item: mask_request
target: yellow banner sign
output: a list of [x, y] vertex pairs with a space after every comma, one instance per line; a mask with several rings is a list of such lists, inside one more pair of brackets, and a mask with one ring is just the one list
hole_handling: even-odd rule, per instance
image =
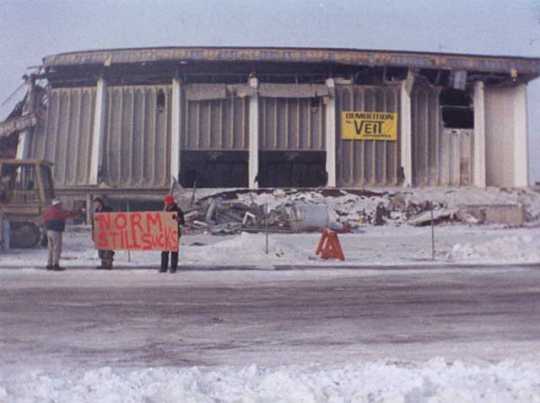
[[397, 125], [398, 113], [376, 112], [358, 112], [348, 111], [341, 113], [341, 138], [347, 140], [370, 140], [393, 141], [397, 141]]

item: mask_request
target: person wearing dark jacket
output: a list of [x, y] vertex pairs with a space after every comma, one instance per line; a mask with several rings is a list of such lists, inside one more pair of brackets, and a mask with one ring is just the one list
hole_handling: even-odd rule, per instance
[[[176, 218], [178, 225], [178, 237], [180, 240], [181, 230], [181, 225], [184, 225], [185, 221], [183, 212], [176, 203], [172, 195], [166, 195], [164, 199], [164, 211], [176, 213]], [[170, 273], [175, 273], [177, 269], [178, 265], [178, 252], [162, 251], [161, 256], [161, 266], [159, 272], [162, 273], [168, 272], [167, 271], [169, 260], [169, 253], [171, 257], [171, 262]]]
[[66, 219], [78, 216], [78, 212], [64, 210], [62, 207], [62, 202], [58, 199], [54, 199], [51, 206], [48, 207], [44, 212], [42, 217], [47, 234], [48, 248], [48, 259], [46, 269], [59, 271], [65, 269], [59, 266], [62, 249], [63, 231], [64, 233], [65, 227]]
[[[111, 270], [113, 267], [113, 263], [115, 251], [111, 250], [98, 250], [98, 256], [101, 260], [101, 266], [96, 268]], [[108, 213], [113, 211], [111, 207], [107, 206], [103, 198], [98, 196], [93, 199], [94, 207], [94, 213]], [[93, 221], [91, 225], [94, 225]], [[94, 232], [92, 230], [92, 235]]]

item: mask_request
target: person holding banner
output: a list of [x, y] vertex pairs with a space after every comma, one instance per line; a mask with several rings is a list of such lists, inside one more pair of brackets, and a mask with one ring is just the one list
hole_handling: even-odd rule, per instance
[[[112, 250], [98, 250], [98, 256], [101, 260], [101, 265], [97, 268], [111, 270], [113, 267], [113, 261], [115, 252]], [[94, 207], [94, 213], [108, 213], [114, 211], [110, 207], [106, 205], [104, 199], [98, 196], [93, 199]], [[94, 221], [92, 221], [92, 225], [94, 225]], [[91, 232], [94, 234], [94, 231]]]
[[[169, 194], [164, 197], [164, 211], [176, 213], [176, 218], [178, 225], [178, 240], [180, 239], [181, 233], [181, 225], [185, 225], [185, 221], [183, 212], [180, 208], [176, 203], [174, 197]], [[169, 262], [169, 253], [170, 255], [171, 266], [169, 272], [171, 273], [175, 273], [177, 269], [178, 265], [178, 252], [162, 251], [161, 256], [161, 265], [159, 271], [161, 273], [166, 273], [168, 268]]]

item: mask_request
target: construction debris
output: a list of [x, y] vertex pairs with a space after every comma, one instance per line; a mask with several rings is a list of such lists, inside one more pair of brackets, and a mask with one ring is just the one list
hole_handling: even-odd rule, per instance
[[432, 212], [431, 210], [423, 212], [412, 218], [408, 222], [409, 225], [419, 226], [428, 225], [432, 223], [437, 224], [443, 221], [453, 220], [457, 217], [458, 210], [445, 208], [438, 210]]
[[[461, 210], [462, 212], [461, 216], [462, 221], [474, 224], [478, 224], [482, 223], [489, 224], [503, 224], [511, 226], [523, 226], [525, 222], [525, 212], [522, 205], [514, 205], [499, 204], [495, 205], [471, 205], [463, 206]], [[472, 217], [467, 220], [466, 215]]]
[[[527, 217], [538, 218], [538, 214], [533, 207], [529, 213], [519, 204], [498, 204], [484, 205], [451, 203], [446, 201], [448, 194], [458, 200], [467, 200], [467, 198], [457, 198], [453, 191], [439, 192], [438, 198], [428, 199], [419, 197], [418, 192], [409, 190], [392, 193], [357, 190], [327, 189], [306, 190], [286, 189], [262, 189], [254, 190], [242, 189], [225, 191], [204, 189], [197, 190], [199, 198], [195, 198], [192, 189], [184, 189], [175, 183], [172, 193], [185, 212], [187, 226], [193, 231], [201, 231], [216, 234], [234, 234], [242, 231], [251, 232], [261, 232], [265, 230], [272, 232], [307, 232], [330, 228], [337, 232], [359, 231], [362, 226], [371, 225], [400, 225], [407, 224], [417, 226], [446, 223], [462, 223], [473, 225], [497, 223], [514, 226], [523, 225]], [[476, 192], [471, 199], [477, 200], [479, 196]]]

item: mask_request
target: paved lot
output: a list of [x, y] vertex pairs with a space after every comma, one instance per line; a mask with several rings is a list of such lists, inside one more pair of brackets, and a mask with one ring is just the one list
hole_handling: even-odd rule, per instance
[[540, 353], [540, 268], [509, 268], [394, 270], [343, 270], [244, 272], [237, 271], [193, 272], [160, 275], [152, 271], [117, 271], [109, 273], [85, 270], [56, 273], [34, 270], [0, 270], [0, 354], [4, 366], [137, 366], [246, 365], [252, 363], [268, 366], [317, 362], [328, 364], [375, 359], [422, 360], [437, 356], [453, 359], [498, 361], [509, 358], [538, 360]]

